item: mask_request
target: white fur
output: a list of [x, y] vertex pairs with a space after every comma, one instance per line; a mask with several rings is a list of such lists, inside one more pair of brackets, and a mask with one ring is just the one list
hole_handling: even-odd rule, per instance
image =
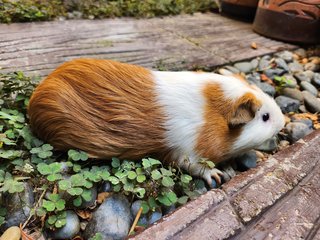
[[[165, 72], [153, 71], [158, 100], [163, 107], [167, 117], [166, 128], [167, 129], [166, 136], [169, 147], [177, 151], [177, 157], [182, 161], [183, 156], [187, 155], [191, 158], [191, 162], [195, 162], [199, 156], [194, 151], [198, 134], [204, 123], [204, 113], [205, 101], [202, 90], [208, 82], [218, 83], [220, 85], [226, 98], [236, 100], [248, 92], [253, 93], [263, 104], [261, 108], [256, 114], [255, 118], [245, 126], [240, 136], [231, 148], [231, 155], [238, 152], [255, 147], [274, 135], [284, 126], [284, 118], [279, 108], [276, 104], [274, 100], [257, 88], [255, 89], [250, 87], [246, 84], [238, 79], [228, 76], [224, 76], [212, 73], [180, 72]], [[270, 117], [269, 121], [263, 123], [262, 116], [265, 113], [269, 113]]]

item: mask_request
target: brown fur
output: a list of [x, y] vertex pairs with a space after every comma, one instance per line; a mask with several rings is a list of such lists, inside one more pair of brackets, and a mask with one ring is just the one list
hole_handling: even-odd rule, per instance
[[261, 103], [252, 93], [247, 93], [234, 102], [230, 99], [226, 99], [222, 90], [219, 85], [209, 83], [204, 90], [204, 95], [206, 100], [205, 115], [205, 124], [200, 131], [196, 147], [197, 152], [203, 157], [208, 158], [215, 163], [219, 163], [227, 158], [230, 152], [232, 144], [237, 138], [241, 134], [242, 126], [254, 118], [256, 112], [261, 105]]
[[164, 132], [163, 124], [164, 120], [161, 109], [155, 102], [154, 84], [149, 71], [141, 67], [107, 60], [79, 59], [64, 64], [58, 68], [45, 79], [36, 89], [31, 98], [29, 106], [29, 114], [32, 131], [40, 138], [53, 145], [56, 149], [63, 150], [75, 148], [88, 152], [92, 156], [102, 158], [115, 157], [137, 159], [152, 153], [165, 151]]

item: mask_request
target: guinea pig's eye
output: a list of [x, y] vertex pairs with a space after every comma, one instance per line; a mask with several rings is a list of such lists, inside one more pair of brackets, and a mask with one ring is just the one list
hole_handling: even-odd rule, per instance
[[269, 119], [269, 113], [264, 113], [266, 114], [263, 114], [262, 118], [264, 122], [268, 121]]

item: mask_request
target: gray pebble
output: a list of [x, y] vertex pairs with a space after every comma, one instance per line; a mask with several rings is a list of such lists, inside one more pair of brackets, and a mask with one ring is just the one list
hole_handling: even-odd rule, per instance
[[1, 225], [1, 231], [3, 231], [12, 226], [19, 226], [19, 224], [25, 222], [29, 216], [34, 203], [34, 196], [33, 189], [30, 185], [29, 183], [24, 183], [24, 191], [19, 193], [14, 193], [12, 194], [6, 193], [1, 196], [1, 205], [5, 207], [7, 211], [5, 223]]
[[110, 182], [108, 181], [104, 182], [99, 188], [99, 192], [111, 192], [112, 190], [112, 186]]
[[291, 52], [287, 51], [283, 51], [283, 52], [276, 53], [275, 55], [280, 58], [281, 58], [287, 62], [291, 62], [293, 59], [293, 54]]
[[275, 95], [276, 91], [276, 89], [271, 85], [265, 82], [257, 82], [256, 85], [264, 92], [273, 97]]
[[133, 219], [130, 209], [129, 203], [125, 196], [119, 194], [115, 194], [110, 197], [106, 199], [92, 215], [92, 219], [88, 224], [85, 230], [84, 234], [84, 238], [88, 239], [93, 236], [95, 233], [99, 232], [103, 235], [104, 239], [124, 239], [127, 235]]
[[290, 74], [286, 74], [282, 76], [286, 79], [286, 82], [283, 87], [295, 88], [298, 84], [297, 85], [297, 80]]
[[300, 48], [296, 50], [293, 52], [302, 58], [305, 58], [307, 55], [305, 49], [301, 48]]
[[251, 63], [253, 69], [256, 69], [257, 68], [259, 64], [259, 60], [256, 58], [252, 60], [251, 60], [250, 64]]
[[289, 70], [289, 68], [287, 64], [284, 60], [280, 58], [276, 58], [275, 60], [275, 64], [276, 63], [278, 67], [284, 69], [287, 73]]
[[302, 92], [300, 90], [293, 88], [284, 88], [281, 92], [282, 95], [298, 100], [302, 103], [304, 98]]
[[272, 138], [267, 140], [255, 149], [262, 151], [264, 151], [268, 152], [273, 151], [277, 149], [277, 138], [275, 137]]
[[262, 60], [266, 60], [270, 61], [271, 60], [271, 56], [269, 55], [265, 55], [260, 59]]
[[234, 169], [229, 165], [225, 166], [224, 166], [222, 170], [223, 174], [223, 178], [226, 183], [228, 181], [236, 175], [236, 173]]
[[312, 62], [308, 62], [310, 63], [306, 63], [304, 66], [304, 69], [307, 70], [314, 71], [318, 71], [319, 69], [319, 65]]
[[235, 74], [230, 71], [226, 69], [222, 68], [221, 67], [218, 71], [218, 73], [225, 76], [229, 76]]
[[259, 65], [258, 69], [261, 71], [266, 69], [269, 68], [270, 63], [269, 60], [264, 59], [262, 58], [259, 63]]
[[239, 72], [248, 73], [253, 69], [253, 68], [250, 62], [240, 62], [235, 64], [234, 63], [234, 67], [235, 67], [239, 70], [241, 71]]
[[305, 124], [311, 129], [313, 129], [313, 121], [309, 119], [293, 119], [292, 122], [300, 122]]
[[315, 73], [315, 72], [308, 70], [304, 71], [304, 74], [311, 79], [312, 79]]
[[317, 87], [320, 88], [320, 73], [315, 73], [312, 79], [312, 84]]
[[294, 73], [303, 71], [304, 70], [302, 65], [299, 63], [295, 61], [288, 64], [288, 66], [290, 71]]
[[302, 93], [304, 97], [304, 102], [307, 110], [308, 110], [312, 113], [320, 112], [320, 101], [313, 95], [309, 92], [307, 91], [303, 91]]
[[278, 68], [274, 69], [266, 69], [264, 72], [265, 75], [269, 78], [274, 79], [275, 76], [282, 76], [286, 71], [283, 69]]
[[248, 74], [246, 77], [246, 78], [249, 83], [254, 84], [260, 83], [261, 79], [260, 75], [261, 74], [255, 72]]
[[66, 225], [65, 225], [61, 228], [59, 228], [54, 231], [52, 231], [48, 232], [48, 236], [51, 238], [56, 239], [71, 239], [75, 236], [77, 235], [77, 234], [80, 230], [80, 222], [78, 217], [76, 213], [70, 210], [67, 211], [66, 221]]
[[87, 208], [94, 205], [95, 201], [97, 198], [97, 188], [95, 185], [90, 189], [91, 193], [91, 199], [89, 201], [85, 201], [83, 198], [82, 203], [79, 208]]
[[306, 105], [300, 105], [299, 110], [299, 112], [303, 113], [307, 113], [308, 112], [305, 106]]
[[236, 68], [232, 66], [225, 66], [225, 68], [235, 74], [240, 73], [240, 71]]
[[140, 226], [148, 226], [148, 219], [147, 215], [143, 214], [142, 214], [139, 219], [138, 224]]
[[275, 98], [275, 100], [278, 105], [282, 111], [283, 113], [296, 112], [298, 111], [300, 104], [300, 102], [298, 100], [294, 99], [284, 96], [279, 96]]
[[318, 92], [316, 88], [310, 83], [306, 81], [302, 81], [300, 84], [300, 85], [302, 89], [307, 91], [311, 93], [312, 95], [317, 96]]
[[150, 225], [154, 223], [162, 218], [162, 213], [158, 211], [155, 211], [154, 213], [153, 211], [149, 217], [149, 221], [148, 222]]
[[162, 207], [162, 211], [163, 215], [166, 215], [172, 212], [176, 209], [176, 207], [174, 204], [170, 206], [167, 206], [163, 205]]
[[136, 216], [138, 212], [142, 205], [143, 200], [142, 202], [142, 200], [137, 200], [133, 202], [131, 206], [131, 212], [133, 216]]
[[311, 130], [306, 124], [299, 122], [291, 122], [286, 125], [285, 130], [287, 132], [289, 139], [295, 142], [301, 138], [302, 138], [312, 132], [312, 128]]
[[311, 82], [311, 78], [309, 74], [306, 74], [306, 72], [297, 72], [299, 73], [295, 73], [294, 75], [298, 80], [300, 82], [304, 81]]
[[243, 154], [237, 157], [236, 156], [235, 162], [236, 160], [239, 169], [244, 170], [245, 170], [256, 167], [257, 163], [257, 155], [255, 151], [250, 151], [248, 152]]

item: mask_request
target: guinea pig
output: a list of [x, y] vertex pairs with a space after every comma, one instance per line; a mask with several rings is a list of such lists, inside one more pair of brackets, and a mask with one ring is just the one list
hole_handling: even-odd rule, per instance
[[40, 83], [33, 93], [28, 108], [31, 128], [36, 136], [52, 145], [58, 150], [78, 149], [87, 152], [91, 157], [105, 159], [116, 157], [121, 159], [138, 160], [146, 156], [157, 156], [163, 161], [167, 161], [187, 170], [191, 175], [203, 177], [211, 185], [212, 177], [220, 184], [221, 171], [215, 168], [210, 168], [203, 159], [207, 159], [216, 164], [258, 146], [279, 132], [284, 126], [284, 117], [274, 100], [254, 85], [249, 85], [246, 81], [234, 77], [202, 72], [165, 72], [148, 70], [142, 67], [109, 60], [85, 59], [77, 59], [63, 64], [55, 70], [44, 80]]

